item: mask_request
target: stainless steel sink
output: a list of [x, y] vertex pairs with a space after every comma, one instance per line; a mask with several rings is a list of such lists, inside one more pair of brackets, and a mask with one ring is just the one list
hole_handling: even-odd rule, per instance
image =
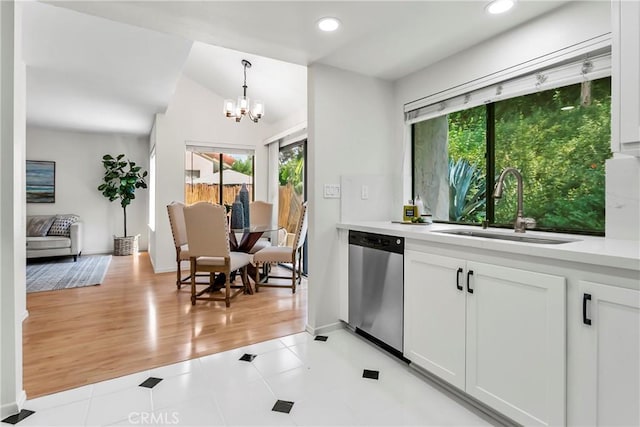
[[472, 237], [491, 239], [514, 241], [518, 242], [540, 244], [562, 244], [580, 241], [578, 239], [547, 237], [529, 236], [521, 234], [510, 234], [487, 231], [475, 230], [452, 229], [450, 230], [432, 231], [435, 233], [449, 234]]

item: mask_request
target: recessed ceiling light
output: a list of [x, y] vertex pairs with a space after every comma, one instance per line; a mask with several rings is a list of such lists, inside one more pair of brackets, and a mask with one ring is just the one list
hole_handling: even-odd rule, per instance
[[515, 0], [495, 0], [491, 2], [486, 6], [486, 11], [491, 14], [500, 14], [506, 12], [512, 8], [515, 4]]
[[338, 29], [340, 25], [340, 21], [336, 18], [332, 17], [324, 17], [319, 20], [317, 24], [319, 29], [326, 32], [330, 32], [334, 31]]
[[569, 111], [574, 109], [576, 107], [572, 106], [567, 106], [559, 108], [563, 111]]

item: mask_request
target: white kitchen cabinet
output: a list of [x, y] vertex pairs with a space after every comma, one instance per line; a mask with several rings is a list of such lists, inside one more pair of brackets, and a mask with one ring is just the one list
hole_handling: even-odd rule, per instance
[[612, 0], [612, 7], [612, 127], [612, 151], [631, 155], [640, 156], [640, 1]]
[[565, 279], [561, 277], [407, 250], [405, 254], [405, 357], [503, 414], [524, 425], [561, 425], [565, 423], [565, 345]]
[[467, 393], [513, 419], [525, 425], [565, 425], [566, 395], [566, 283], [563, 277], [468, 261], [467, 266], [471, 294], [467, 292], [466, 387]]
[[466, 295], [462, 290], [463, 272], [465, 261], [458, 259], [405, 250], [405, 270], [404, 351], [405, 357], [464, 391], [465, 387], [465, 323]]
[[577, 336], [577, 348], [570, 363], [578, 364], [580, 386], [569, 391], [579, 396], [579, 405], [581, 409], [576, 416], [581, 418], [575, 420], [572, 424], [586, 426], [640, 426], [640, 291], [585, 281], [579, 281], [579, 301], [574, 302], [581, 305], [582, 318], [572, 320], [581, 324]]

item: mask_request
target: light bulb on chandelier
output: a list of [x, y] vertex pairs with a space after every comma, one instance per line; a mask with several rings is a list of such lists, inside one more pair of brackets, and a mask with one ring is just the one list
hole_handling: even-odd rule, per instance
[[243, 116], [248, 116], [252, 121], [257, 123], [264, 114], [264, 104], [260, 101], [254, 101], [252, 107], [250, 100], [247, 95], [246, 72], [247, 68], [251, 68], [252, 64], [248, 61], [243, 59], [241, 62], [244, 68], [243, 96], [238, 97], [237, 103], [234, 104], [233, 100], [227, 98], [224, 102], [223, 108], [225, 116], [231, 118], [235, 118], [235, 122], [240, 122]]

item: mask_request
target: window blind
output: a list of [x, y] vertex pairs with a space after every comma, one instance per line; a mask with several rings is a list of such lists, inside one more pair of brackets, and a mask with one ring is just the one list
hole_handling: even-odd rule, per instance
[[255, 151], [255, 147], [249, 147], [229, 145], [213, 145], [209, 146], [205, 145], [192, 145], [187, 143], [186, 147], [186, 151], [190, 152], [205, 153], [216, 153], [233, 154], [250, 155], [254, 155]]
[[[583, 82], [605, 77], [611, 75], [611, 57], [610, 48], [606, 48], [599, 51], [569, 60], [551, 67], [533, 72], [452, 97], [412, 109], [412, 103], [405, 107], [405, 123], [411, 124], [451, 113], [502, 100]], [[426, 98], [423, 102], [428, 103], [430, 98]]]

